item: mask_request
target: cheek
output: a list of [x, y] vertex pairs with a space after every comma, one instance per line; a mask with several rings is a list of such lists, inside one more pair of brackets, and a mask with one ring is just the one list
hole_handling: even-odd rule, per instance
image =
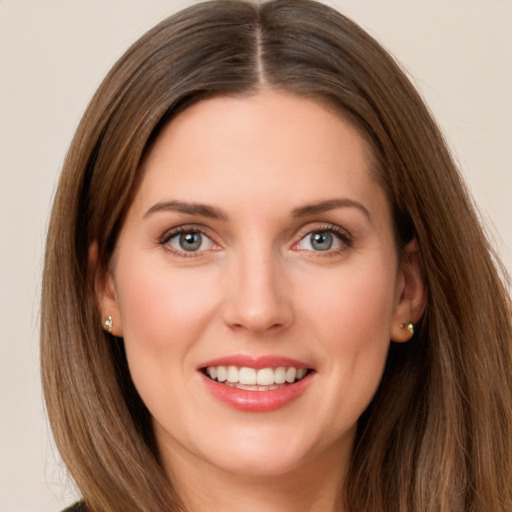
[[197, 339], [198, 333], [214, 313], [215, 301], [214, 292], [216, 288], [211, 277], [195, 269], [190, 272], [184, 271], [172, 271], [164, 264], [140, 265], [127, 261], [118, 267], [119, 274], [126, 269], [131, 270], [122, 274], [123, 278], [118, 289], [118, 302], [122, 320], [123, 335], [129, 359], [139, 366], [151, 360], [155, 364], [164, 367], [169, 364], [168, 357], [174, 357], [189, 348]]
[[365, 339], [368, 343], [384, 338], [389, 342], [389, 331], [394, 305], [395, 271], [388, 265], [351, 266], [328, 273], [324, 276], [312, 275], [310, 280], [296, 292], [301, 298], [304, 312], [309, 311], [309, 316], [323, 334], [320, 338], [329, 340], [338, 346], [347, 343], [355, 349], [366, 346]]
[[[166, 418], [170, 410], [187, 410], [186, 403], [187, 391], [194, 383], [195, 365], [191, 361], [201, 341], [208, 332], [208, 325], [214, 315], [216, 299], [212, 294], [216, 287], [214, 277], [206, 275], [197, 269], [190, 271], [173, 271], [164, 263], [138, 265], [127, 260], [118, 263], [117, 272], [124, 277], [119, 283], [118, 295], [126, 354], [132, 380], [144, 403], [155, 418]], [[193, 418], [188, 418], [183, 424], [188, 424]]]
[[322, 293], [310, 293], [307, 297], [303, 297], [303, 312], [314, 335], [314, 342], [320, 346], [324, 355], [322, 370], [329, 379], [329, 395], [334, 403], [339, 403], [339, 408], [333, 408], [334, 413], [333, 425], [356, 420], [367, 407], [379, 385], [386, 360], [390, 341], [389, 336], [393, 307], [394, 286], [393, 271], [376, 266], [373, 271], [365, 271], [351, 268], [351, 272], [332, 273], [330, 277], [324, 284]]

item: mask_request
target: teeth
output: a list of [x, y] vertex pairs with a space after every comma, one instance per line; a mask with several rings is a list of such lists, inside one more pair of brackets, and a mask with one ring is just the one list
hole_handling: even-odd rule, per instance
[[215, 380], [217, 377], [217, 367], [209, 367], [207, 370], [207, 374], [209, 375], [211, 379]]
[[297, 369], [296, 375], [296, 379], [299, 380], [300, 380], [306, 375], [307, 371], [307, 369], [303, 368], [299, 368], [301, 369]]
[[295, 368], [291, 367], [287, 369], [286, 374], [286, 381], [289, 383], [293, 383], [295, 380], [297, 371]]
[[282, 367], [277, 367], [274, 373], [274, 380], [276, 384], [281, 384], [285, 383], [286, 379], [286, 368]]
[[257, 373], [255, 369], [246, 367], [242, 367], [239, 372], [238, 381], [240, 384], [247, 385], [255, 385], [257, 382]]
[[216, 366], [206, 368], [206, 373], [211, 379], [219, 382], [223, 382], [227, 385], [241, 389], [256, 390], [265, 390], [274, 389], [285, 383], [293, 383], [305, 377], [307, 373], [307, 368], [284, 367], [255, 369], [250, 367], [224, 366]]
[[268, 386], [275, 383], [274, 374], [274, 372], [272, 368], [264, 368], [257, 371], [257, 384], [259, 385], [263, 385]]
[[228, 366], [227, 371], [227, 381], [231, 383], [237, 383], [239, 380], [239, 372], [237, 367], [233, 366]]
[[226, 373], [227, 375], [226, 367], [222, 366], [218, 366], [217, 368], [216, 366], [217, 372], [217, 380], [220, 382], [222, 382], [226, 381], [227, 377]]

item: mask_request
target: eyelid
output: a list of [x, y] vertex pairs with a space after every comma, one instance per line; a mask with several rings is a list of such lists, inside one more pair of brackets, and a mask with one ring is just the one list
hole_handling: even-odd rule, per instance
[[[314, 223], [314, 222], [301, 227], [295, 236], [291, 249], [313, 253], [319, 253], [316, 255], [334, 255], [342, 252], [353, 245], [353, 238], [350, 232], [346, 229], [335, 224], [323, 222]], [[157, 244], [175, 255], [186, 257], [197, 257], [208, 251], [220, 250], [223, 246], [216, 241], [216, 237], [212, 234], [210, 229], [200, 224], [184, 224], [167, 229], [162, 235], [158, 237]], [[331, 233], [343, 244], [343, 248], [332, 249], [321, 251], [313, 251], [306, 249], [300, 249], [297, 247], [304, 238], [316, 232], [327, 232]], [[191, 232], [199, 233], [209, 239], [214, 247], [197, 251], [187, 251], [178, 249], [169, 245], [169, 241], [173, 238], [181, 234]]]
[[310, 233], [315, 232], [326, 231], [330, 231], [344, 235], [349, 238], [353, 238], [351, 234], [347, 229], [335, 224], [328, 222], [324, 222], [321, 221], [317, 222], [310, 222], [300, 228], [297, 233], [297, 238], [301, 238]]
[[[215, 241], [209, 229], [201, 225], [193, 224], [183, 224], [185, 225], [176, 226], [165, 231], [158, 239], [157, 243], [168, 251], [176, 255], [184, 257], [197, 257], [209, 250], [216, 250], [220, 249], [220, 245]], [[197, 251], [187, 251], [178, 249], [169, 245], [169, 241], [173, 238], [184, 233], [199, 233], [209, 239], [214, 246], [213, 248]]]
[[[319, 255], [328, 255], [337, 254], [343, 252], [347, 247], [351, 247], [353, 244], [353, 237], [349, 231], [335, 224], [327, 223], [310, 223], [300, 229], [296, 236], [296, 241], [292, 244], [292, 249], [297, 248], [296, 250], [300, 251], [316, 253]], [[319, 232], [328, 232], [334, 234], [344, 246], [343, 248], [323, 251], [312, 251], [305, 249], [298, 249], [297, 247], [307, 236]]]

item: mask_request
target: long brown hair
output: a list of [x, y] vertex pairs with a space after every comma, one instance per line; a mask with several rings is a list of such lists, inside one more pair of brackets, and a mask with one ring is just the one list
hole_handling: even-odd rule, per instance
[[378, 392], [360, 420], [347, 484], [342, 494], [349, 512], [483, 512], [512, 510], [512, 344], [511, 307], [504, 274], [483, 233], [471, 201], [439, 131], [422, 100], [393, 59], [363, 30], [333, 9], [309, 0], [273, 0], [260, 5], [238, 0], [219, 0], [195, 5], [163, 21], [133, 45], [108, 74], [85, 113], [69, 150], [57, 191], [48, 234], [43, 282], [41, 332], [43, 385], [48, 412], [56, 443], [91, 512], [184, 510], [161, 466], [148, 412], [131, 382], [122, 342], [102, 331], [89, 255], [94, 245], [99, 267], [107, 266], [126, 212], [140, 179], [140, 161], [163, 125], [191, 103], [216, 94], [249, 94], [268, 87], [327, 101], [357, 128], [372, 147], [375, 177], [387, 192], [393, 211], [399, 248], [415, 235], [421, 251], [428, 298], [426, 311], [412, 342], [391, 346], [385, 372]]

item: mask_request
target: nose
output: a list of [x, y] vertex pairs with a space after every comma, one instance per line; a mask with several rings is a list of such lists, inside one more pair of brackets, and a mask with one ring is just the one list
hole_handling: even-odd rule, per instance
[[292, 303], [286, 283], [285, 275], [282, 263], [278, 257], [272, 255], [271, 251], [264, 251], [260, 250], [247, 251], [246, 256], [241, 256], [233, 266], [232, 272], [228, 272], [229, 283], [226, 283], [227, 300], [224, 309], [224, 321], [230, 328], [252, 334], [275, 333], [285, 329], [291, 325], [294, 317]]

